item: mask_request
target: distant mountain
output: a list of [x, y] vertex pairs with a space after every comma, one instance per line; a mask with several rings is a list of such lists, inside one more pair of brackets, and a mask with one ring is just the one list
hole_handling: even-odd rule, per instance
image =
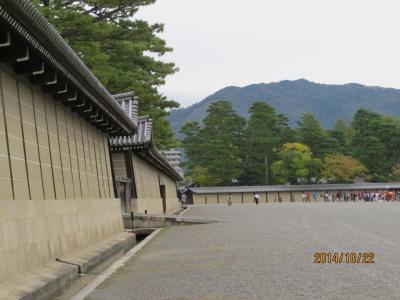
[[289, 119], [289, 125], [296, 126], [298, 120], [304, 112], [311, 112], [315, 114], [324, 128], [331, 128], [338, 118], [342, 118], [349, 121], [360, 107], [376, 112], [400, 116], [400, 90], [398, 89], [366, 86], [352, 83], [343, 85], [336, 85], [320, 84], [308, 81], [304, 79], [292, 81], [284, 81], [266, 84], [265, 83], [249, 85], [244, 87], [229, 86], [224, 88], [209, 96], [200, 102], [186, 108], [171, 111], [169, 118], [174, 132], [178, 134], [180, 129], [186, 121], [202, 121], [206, 115], [207, 108], [212, 103], [221, 100], [227, 100], [231, 102], [238, 113], [243, 116], [247, 117], [249, 108], [252, 103], [258, 101], [264, 101], [273, 107], [279, 112], [285, 114]]

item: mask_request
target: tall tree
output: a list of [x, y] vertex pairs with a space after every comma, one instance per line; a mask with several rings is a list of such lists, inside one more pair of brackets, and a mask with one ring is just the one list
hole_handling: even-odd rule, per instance
[[185, 168], [195, 171], [194, 170], [196, 166], [202, 166], [204, 159], [203, 160], [204, 152], [203, 150], [204, 142], [201, 135], [201, 130], [200, 125], [196, 122], [188, 122], [182, 127], [181, 132], [185, 137], [182, 142], [182, 145], [185, 150], [186, 156], [189, 158], [184, 163]]
[[312, 113], [305, 113], [303, 115], [298, 123], [298, 133], [300, 142], [310, 147], [315, 156], [319, 158], [323, 158], [326, 154], [331, 153], [336, 153], [338, 146], [337, 140], [329, 136], [325, 130], [321, 127], [319, 122]]
[[243, 168], [243, 163], [240, 154], [240, 145], [242, 144], [243, 132], [245, 125], [245, 120], [236, 114], [232, 107], [231, 103], [227, 101], [220, 101], [211, 104], [208, 110], [208, 114], [204, 121], [204, 127], [201, 129], [197, 123], [189, 123], [184, 126], [182, 132], [185, 136], [183, 142], [189, 161], [188, 167], [190, 168], [192, 179], [201, 178], [213, 179], [213, 185], [232, 185], [234, 181], [238, 179], [242, 172]]
[[119, 93], [133, 90], [139, 99], [141, 114], [147, 114], [155, 120], [154, 125], [155, 142], [160, 149], [172, 147], [177, 144], [169, 124], [165, 119], [168, 113], [166, 109], [178, 107], [178, 103], [168, 99], [158, 91], [158, 87], [165, 84], [165, 77], [178, 71], [173, 63], [167, 63], [157, 59], [172, 50], [159, 35], [163, 30], [163, 24], [150, 24], [142, 20], [135, 19], [135, 15], [141, 7], [153, 4], [157, 0], [33, 0], [43, 13], [86, 64], [111, 93]]
[[387, 179], [389, 173], [390, 175], [390, 163], [388, 160], [388, 152], [384, 142], [385, 137], [381, 135], [383, 127], [382, 119], [380, 115], [364, 109], [359, 109], [353, 119], [354, 136], [352, 140], [352, 145], [355, 158], [361, 161], [369, 170], [373, 181], [383, 181]]
[[352, 127], [343, 120], [344, 119], [339, 118], [332, 129], [328, 131], [328, 133], [330, 137], [336, 140], [337, 149], [336, 149], [338, 153], [349, 155], [352, 153], [351, 146], [351, 142], [353, 135], [353, 131]]
[[264, 102], [254, 102], [249, 110], [250, 116], [247, 126], [244, 132], [242, 151], [244, 168], [243, 173], [240, 179], [241, 184], [249, 185], [256, 185], [271, 184], [271, 166], [277, 159], [277, 151], [284, 143], [288, 142], [292, 135], [292, 131], [288, 126], [287, 119], [284, 115], [276, 113], [274, 109]]

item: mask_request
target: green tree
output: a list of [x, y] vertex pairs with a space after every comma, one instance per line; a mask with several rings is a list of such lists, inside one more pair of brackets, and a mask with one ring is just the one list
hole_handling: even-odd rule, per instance
[[400, 163], [396, 164], [392, 169], [392, 171], [391, 178], [392, 180], [397, 182], [400, 181]]
[[250, 116], [248, 123], [243, 135], [243, 144], [241, 152], [243, 157], [243, 162], [244, 168], [243, 173], [240, 179], [241, 184], [250, 185], [254, 185], [271, 184], [271, 165], [277, 160], [277, 155], [275, 150], [280, 148], [284, 143], [289, 141], [292, 131], [287, 124], [287, 119], [284, 115], [276, 113], [274, 109], [264, 102], [254, 102], [249, 110]]
[[33, 0], [42, 12], [92, 71], [111, 93], [119, 93], [133, 90], [139, 99], [141, 114], [148, 114], [154, 121], [154, 138], [157, 146], [161, 149], [169, 148], [175, 146], [176, 142], [169, 124], [165, 118], [168, 114], [166, 109], [178, 107], [178, 103], [168, 99], [158, 91], [158, 87], [164, 84], [166, 76], [176, 73], [177, 69], [173, 63], [166, 63], [158, 58], [172, 50], [159, 35], [163, 30], [163, 24], [150, 24], [142, 20], [135, 19], [135, 15], [141, 7], [153, 4], [157, 0], [38, 0]]
[[215, 183], [216, 179], [215, 177], [211, 175], [208, 169], [201, 166], [195, 166], [193, 167], [192, 176], [191, 174], [192, 181], [201, 186], [211, 186]]
[[353, 130], [351, 126], [347, 124], [344, 120], [340, 118], [336, 122], [333, 128], [332, 129], [328, 131], [329, 136], [337, 141], [336, 146], [337, 144], [337, 152], [340, 153], [344, 154], [349, 155], [352, 153], [351, 145], [351, 141], [353, 136]]
[[369, 179], [368, 170], [362, 163], [350, 156], [346, 156], [341, 154], [329, 154], [324, 159], [324, 165], [322, 173], [322, 176], [327, 179], [328, 182], [333, 183], [348, 183], [353, 182], [355, 178], [360, 177], [358, 178]]
[[232, 185], [234, 179], [238, 179], [242, 173], [243, 167], [243, 163], [240, 154], [240, 146], [242, 143], [243, 130], [245, 126], [245, 120], [236, 114], [232, 107], [231, 103], [227, 101], [213, 102], [208, 109], [208, 114], [204, 121], [204, 127], [201, 129], [197, 123], [189, 123], [184, 126], [182, 132], [185, 136], [183, 140], [183, 145], [189, 160], [188, 167], [193, 180], [203, 174], [205, 169], [210, 177], [214, 179], [212, 185]]
[[369, 169], [373, 181], [386, 181], [390, 172], [390, 168], [392, 163], [388, 156], [388, 152], [385, 143], [385, 138], [391, 138], [381, 134], [384, 132], [383, 120], [380, 115], [361, 108], [355, 115], [352, 123], [354, 130], [354, 136], [352, 140], [352, 144], [354, 156], [357, 159]]
[[327, 153], [333, 153], [337, 152], [338, 144], [337, 140], [329, 136], [325, 130], [321, 127], [319, 122], [312, 113], [305, 113], [303, 115], [298, 123], [298, 133], [299, 141], [304, 144], [310, 147], [315, 156], [319, 158], [323, 158]]
[[201, 165], [203, 161], [204, 152], [202, 151], [204, 143], [201, 136], [201, 128], [197, 122], [188, 122], [182, 127], [181, 132], [185, 137], [182, 142], [182, 145], [185, 150], [186, 155], [189, 159], [183, 163], [186, 168], [190, 170], [194, 170], [195, 166]]
[[[295, 184], [304, 183], [310, 181], [311, 175], [317, 175], [315, 170], [316, 166], [321, 165], [319, 159], [312, 158], [312, 153], [309, 147], [305, 145], [298, 143], [288, 143], [283, 145], [279, 153], [280, 160], [276, 161], [272, 166], [272, 173], [274, 177], [274, 182], [282, 184], [288, 182], [291, 184]], [[311, 171], [315, 174], [311, 174], [310, 167], [315, 168]]]

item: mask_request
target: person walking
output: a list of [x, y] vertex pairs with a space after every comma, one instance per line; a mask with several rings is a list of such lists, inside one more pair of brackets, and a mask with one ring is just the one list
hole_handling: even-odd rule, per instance
[[259, 203], [259, 197], [260, 197], [258, 193], [255, 193], [254, 196], [254, 200], [256, 205], [260, 204]]
[[231, 206], [232, 204], [232, 196], [230, 192], [228, 195], [228, 206]]
[[316, 202], [317, 200], [317, 192], [314, 191], [312, 195], [313, 197], [313, 201]]
[[295, 202], [295, 198], [293, 194], [291, 192], [290, 194], [290, 202]]

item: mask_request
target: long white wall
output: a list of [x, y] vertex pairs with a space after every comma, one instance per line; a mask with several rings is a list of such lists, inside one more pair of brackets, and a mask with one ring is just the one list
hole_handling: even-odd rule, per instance
[[137, 199], [133, 200], [132, 206], [134, 211], [140, 213], [144, 213], [146, 209], [148, 214], [158, 214], [163, 213], [163, 207], [160, 192], [160, 183], [166, 186], [166, 203], [167, 213], [175, 212], [179, 206], [179, 202], [176, 191], [176, 183], [171, 178], [152, 166], [137, 155], [132, 154], [132, 160], [137, 192]]
[[25, 78], [16, 76], [8, 69], [1, 65], [0, 70], [0, 283], [22, 273], [44, 265], [55, 258], [73, 253], [87, 246], [105, 239], [123, 231], [119, 199], [112, 199], [114, 195], [108, 147], [107, 136], [51, 98], [49, 94], [43, 94], [40, 89], [32, 86]]

